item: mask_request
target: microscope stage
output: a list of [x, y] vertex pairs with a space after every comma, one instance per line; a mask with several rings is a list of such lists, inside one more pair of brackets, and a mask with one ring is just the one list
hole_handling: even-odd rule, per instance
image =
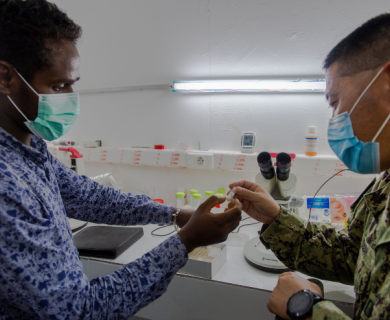
[[260, 241], [258, 237], [254, 237], [245, 244], [244, 249], [244, 253], [246, 261], [251, 265], [261, 270], [273, 273], [281, 273], [286, 272], [292, 270], [288, 269], [282, 262], [281, 263], [271, 250], [266, 249]]

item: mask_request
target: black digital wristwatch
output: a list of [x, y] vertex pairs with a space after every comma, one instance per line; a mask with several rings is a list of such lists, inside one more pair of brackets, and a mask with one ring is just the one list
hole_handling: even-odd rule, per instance
[[319, 302], [325, 300], [321, 296], [309, 290], [301, 290], [292, 295], [288, 301], [287, 306], [287, 315], [293, 320], [303, 320], [307, 318], [312, 315], [312, 309], [315, 304]]

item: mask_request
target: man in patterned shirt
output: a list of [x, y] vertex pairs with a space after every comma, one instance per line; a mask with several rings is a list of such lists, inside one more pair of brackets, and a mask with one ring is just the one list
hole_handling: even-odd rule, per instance
[[[333, 118], [330, 122], [328, 136], [331, 147], [338, 157], [353, 171], [359, 173], [375, 173], [384, 172], [372, 182], [352, 206], [347, 226], [338, 232], [331, 224], [308, 222], [279, 207], [266, 191], [258, 185], [248, 181], [234, 182], [230, 187], [237, 186], [238, 199], [243, 202], [243, 210], [248, 212], [252, 217], [264, 223], [260, 238], [264, 245], [272, 250], [287, 267], [324, 280], [335, 281], [355, 286], [356, 300], [354, 311], [354, 319], [390, 319], [390, 175], [389, 171], [390, 167], [390, 127], [388, 123], [390, 116], [390, 14], [384, 14], [368, 21], [345, 38], [329, 53], [323, 65], [326, 71], [327, 89], [326, 97], [333, 110]], [[269, 310], [281, 317], [288, 318], [287, 313], [288, 300], [296, 293], [294, 300], [305, 297], [300, 290], [309, 290], [321, 296], [321, 291], [318, 286], [292, 273], [286, 273], [281, 275], [268, 303]], [[312, 313], [295, 319], [349, 319], [346, 315], [331, 302], [326, 300], [310, 305]]]
[[[79, 56], [75, 45], [82, 29], [54, 5], [44, 0], [0, 0], [0, 218], [0, 319], [114, 319], [127, 318], [162, 295], [176, 272], [186, 264], [188, 253], [196, 247], [224, 241], [229, 233], [237, 227], [241, 217], [241, 207], [238, 201], [233, 209], [219, 215], [210, 214], [211, 208], [225, 200], [213, 197], [201, 205], [195, 213], [182, 210], [177, 217], [177, 224], [183, 228], [175, 235], [169, 238], [139, 259], [106, 276], [89, 281], [84, 274], [73, 240], [67, 216], [86, 221], [118, 225], [169, 224], [176, 208], [155, 203], [147, 197], [123, 193], [100, 185], [84, 176], [80, 176], [61, 163], [48, 152], [45, 142], [36, 136], [45, 135], [52, 129], [61, 128], [62, 119], [69, 119], [72, 107], [61, 114], [56, 108], [61, 96], [74, 98], [72, 86], [79, 78]], [[42, 122], [42, 113], [53, 112]]]

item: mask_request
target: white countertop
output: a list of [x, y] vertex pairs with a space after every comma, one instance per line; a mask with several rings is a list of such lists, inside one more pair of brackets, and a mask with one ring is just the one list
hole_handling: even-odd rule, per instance
[[[248, 264], [244, 258], [244, 247], [238, 247], [228, 246], [227, 255], [227, 261], [217, 273], [211, 281], [227, 283], [269, 291], [273, 290], [277, 284], [278, 274], [274, 274], [259, 270]], [[92, 259], [106, 262], [124, 265], [129, 263], [139, 258], [165, 240], [168, 237], [156, 237], [151, 235], [151, 231], [157, 228], [157, 225], [143, 226], [144, 236], [118, 257], [113, 260], [98, 258], [92, 258]], [[332, 300], [345, 302], [354, 303], [355, 297], [353, 286], [349, 286], [329, 281], [322, 281], [324, 285], [325, 297]], [[239, 233], [245, 233], [251, 238], [258, 236], [257, 232], [261, 229], [261, 224], [248, 226], [241, 229]], [[156, 233], [165, 234], [174, 230], [173, 226], [158, 230]], [[257, 222], [251, 218], [242, 222], [242, 224]], [[298, 273], [307, 279], [311, 277]], [[89, 222], [88, 226], [94, 225]]]

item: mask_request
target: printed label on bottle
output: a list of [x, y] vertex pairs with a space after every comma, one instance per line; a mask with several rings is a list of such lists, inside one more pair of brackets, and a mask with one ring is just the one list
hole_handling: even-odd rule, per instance
[[306, 152], [317, 152], [317, 138], [306, 138]]

